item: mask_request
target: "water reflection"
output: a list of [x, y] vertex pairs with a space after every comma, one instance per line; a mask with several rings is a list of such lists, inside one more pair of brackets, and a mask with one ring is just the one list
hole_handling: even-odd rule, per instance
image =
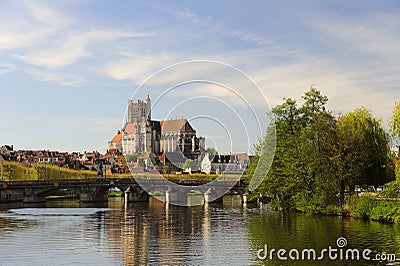
[[[343, 217], [311, 216], [293, 213], [281, 212], [276, 212], [265, 210], [260, 210], [258, 214], [249, 215], [248, 222], [249, 235], [251, 246], [253, 250], [263, 248], [266, 243], [270, 251], [273, 248], [277, 250], [281, 248], [288, 250], [293, 249], [302, 250], [307, 248], [316, 250], [318, 255], [321, 250], [330, 246], [337, 249], [336, 240], [340, 237], [345, 237], [348, 242], [346, 249], [352, 249], [356, 248], [362, 250], [367, 248], [373, 250], [372, 257], [377, 253], [396, 253], [398, 259], [400, 256], [400, 234], [399, 225], [389, 225]], [[355, 261], [337, 260], [333, 261], [326, 255], [323, 264], [330, 265], [341, 265], [345, 264], [356, 265], [376, 265], [380, 264], [384, 265], [388, 262], [369, 261]], [[289, 260], [285, 262], [280, 260], [276, 259], [271, 261], [261, 261], [265, 265], [305, 265], [305, 262]], [[322, 261], [308, 261], [307, 265], [320, 265]]]
[[[149, 203], [130, 203], [125, 205], [122, 198], [111, 198], [107, 206], [95, 204], [82, 205], [77, 201], [52, 201], [43, 206], [15, 209], [0, 212], [0, 264], [21, 265], [25, 264], [38, 265], [62, 264], [109, 265], [226, 265], [317, 265], [309, 261], [262, 261], [257, 258], [257, 250], [263, 248], [265, 244], [274, 249], [285, 248], [312, 248], [319, 250], [335, 244], [337, 238], [343, 236], [347, 238], [350, 248], [356, 247], [360, 249], [369, 248], [377, 252], [383, 251], [396, 253], [400, 259], [400, 226], [335, 217], [317, 217], [293, 213], [275, 212], [266, 208], [261, 209], [254, 205], [242, 206], [240, 197], [231, 196], [218, 203], [208, 203], [202, 206], [186, 207], [167, 205], [159, 200], [151, 199]], [[343, 265], [344, 261], [323, 261], [327, 265]], [[364, 261], [358, 265], [366, 265]], [[347, 262], [352, 265], [356, 262]]]
[[[108, 235], [112, 240], [112, 249], [115, 254], [115, 259], [122, 255], [124, 264], [135, 265], [143, 265], [147, 263], [158, 265], [195, 264], [224, 264], [230, 261], [243, 263], [250, 260], [251, 255], [248, 249], [246, 231], [243, 230], [243, 213], [238, 209], [232, 209], [232, 202], [237, 205], [237, 201], [229, 199], [227, 203], [222, 202], [191, 207], [184, 207], [168, 205], [161, 201], [152, 199], [149, 204], [137, 203], [131, 203], [120, 213], [118, 205], [123, 206], [122, 201], [114, 201], [110, 207], [115, 208], [108, 211], [105, 225]], [[229, 210], [224, 210], [222, 206], [231, 206]], [[220, 249], [227, 246], [226, 252]]]

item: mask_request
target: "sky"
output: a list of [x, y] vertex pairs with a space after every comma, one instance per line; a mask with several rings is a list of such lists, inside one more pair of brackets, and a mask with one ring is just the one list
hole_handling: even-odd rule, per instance
[[[329, 98], [328, 109], [343, 114], [362, 106], [371, 110], [386, 126], [396, 101], [400, 99], [400, 1], [96, 1], [6, 1], [0, 0], [0, 145], [13, 144], [15, 149], [45, 149], [65, 151], [106, 151], [108, 142], [123, 124], [128, 99], [150, 96], [155, 104], [152, 114], [153, 119], [160, 120], [178, 117], [187, 117], [200, 135], [205, 136], [210, 146], [216, 146], [220, 152], [249, 152], [267, 123], [265, 112], [282, 101], [285, 96], [301, 101], [301, 96], [313, 85]], [[200, 79], [206, 82], [184, 84], [164, 95], [168, 88], [180, 82]]]

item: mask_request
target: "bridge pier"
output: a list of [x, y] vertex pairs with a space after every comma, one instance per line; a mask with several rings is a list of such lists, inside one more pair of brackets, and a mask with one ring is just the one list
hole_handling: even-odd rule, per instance
[[128, 187], [124, 192], [124, 199], [126, 203], [129, 202], [144, 202], [149, 201], [150, 195], [143, 189], [140, 186], [136, 185], [134, 187], [132, 186], [128, 186]]
[[41, 203], [46, 201], [46, 197], [45, 195], [40, 193], [41, 190], [37, 190], [31, 187], [26, 187], [24, 192], [23, 199], [23, 203]]
[[6, 190], [1, 190], [0, 193], [0, 202], [2, 203], [15, 202], [19, 201], [23, 201], [24, 195], [24, 190], [12, 190], [8, 189]]
[[208, 203], [213, 202], [221, 202], [223, 199], [223, 194], [219, 193], [213, 188], [209, 187], [204, 194], [204, 201]]
[[101, 187], [99, 186], [87, 186], [80, 189], [82, 190], [78, 193], [80, 197], [80, 201], [83, 202], [95, 202], [108, 201], [108, 186]]
[[248, 199], [247, 196], [248, 198], [248, 193], [247, 192], [245, 193], [240, 194], [242, 201], [243, 204], [247, 204]]
[[165, 202], [168, 204], [183, 205], [187, 205], [188, 201], [188, 191], [175, 190], [170, 188], [165, 192]]

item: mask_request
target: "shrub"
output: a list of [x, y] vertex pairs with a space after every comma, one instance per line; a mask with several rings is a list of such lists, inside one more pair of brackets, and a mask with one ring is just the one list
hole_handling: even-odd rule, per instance
[[16, 181], [33, 180], [37, 180], [38, 178], [37, 172], [34, 168], [25, 166], [20, 163], [16, 162], [5, 162], [2, 164], [0, 164], [0, 171], [2, 172], [3, 178], [6, 181]]
[[370, 218], [372, 209], [376, 206], [375, 199], [368, 197], [358, 197], [355, 201], [355, 206], [353, 212], [353, 216], [357, 218], [361, 218], [368, 219]]
[[379, 192], [380, 195], [387, 198], [400, 198], [400, 181], [398, 178], [397, 180], [390, 182], [386, 184], [386, 188], [383, 191]]

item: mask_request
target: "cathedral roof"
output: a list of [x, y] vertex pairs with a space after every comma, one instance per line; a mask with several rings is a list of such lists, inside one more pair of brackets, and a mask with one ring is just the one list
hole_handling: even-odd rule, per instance
[[161, 129], [164, 132], [173, 132], [190, 131], [194, 131], [186, 119], [176, 119], [174, 120], [168, 120], [160, 121]]
[[135, 124], [133, 123], [127, 123], [125, 126], [124, 131], [129, 134], [131, 135], [135, 134]]

